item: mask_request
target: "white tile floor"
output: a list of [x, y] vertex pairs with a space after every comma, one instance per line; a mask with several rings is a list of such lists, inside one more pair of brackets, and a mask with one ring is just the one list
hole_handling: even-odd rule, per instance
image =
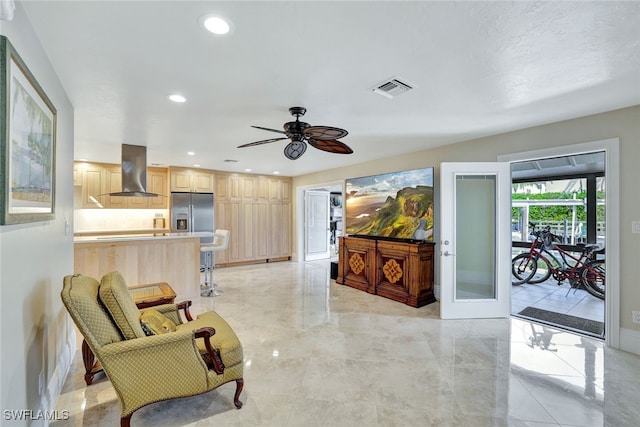
[[604, 313], [605, 301], [597, 298], [593, 296], [583, 289], [571, 289], [568, 283], [558, 286], [554, 279], [550, 279], [545, 282], [538, 284], [523, 284], [519, 286], [512, 286], [512, 314], [516, 314], [525, 308], [529, 306], [601, 322], [604, 322]]
[[[640, 392], [640, 356], [606, 348], [600, 341], [515, 319], [461, 320], [440, 320], [438, 302], [418, 309], [337, 284], [329, 279], [329, 262], [300, 263], [284, 262], [215, 270], [215, 280], [225, 292], [220, 297], [194, 299], [194, 313], [215, 309], [232, 325], [243, 344], [245, 357], [243, 409], [234, 410], [232, 400], [235, 385], [228, 384], [204, 395], [156, 403], [138, 410], [132, 417], [132, 426], [447, 426], [599, 426], [628, 427], [640, 425], [640, 408], [636, 399]], [[79, 351], [65, 384], [56, 409], [70, 411], [71, 419], [51, 424], [55, 426], [117, 426], [120, 413], [119, 402], [107, 378], [98, 374], [92, 387], [84, 385]]]

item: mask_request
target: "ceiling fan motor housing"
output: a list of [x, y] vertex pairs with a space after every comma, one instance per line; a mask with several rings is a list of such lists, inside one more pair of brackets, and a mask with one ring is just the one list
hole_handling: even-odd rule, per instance
[[298, 134], [302, 134], [304, 129], [305, 129], [311, 126], [309, 124], [305, 122], [296, 121], [294, 122], [288, 122], [284, 124], [284, 129], [287, 134], [291, 134], [294, 135]]

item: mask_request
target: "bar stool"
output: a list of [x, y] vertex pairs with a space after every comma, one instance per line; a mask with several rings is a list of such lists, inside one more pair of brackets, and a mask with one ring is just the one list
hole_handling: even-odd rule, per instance
[[201, 285], [201, 296], [212, 297], [220, 295], [220, 291], [217, 289], [217, 285], [213, 282], [214, 256], [214, 252], [226, 250], [229, 246], [230, 236], [230, 230], [216, 230], [214, 234], [214, 239], [212, 243], [201, 244], [200, 251], [205, 254], [205, 264], [204, 268], [205, 280]]

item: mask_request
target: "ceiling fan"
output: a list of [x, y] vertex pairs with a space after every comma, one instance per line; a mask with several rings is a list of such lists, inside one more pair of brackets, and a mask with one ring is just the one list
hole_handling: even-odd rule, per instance
[[284, 137], [262, 140], [238, 146], [237, 148], [241, 148], [265, 144], [288, 139], [291, 141], [284, 149], [284, 153], [286, 157], [292, 160], [297, 159], [303, 155], [307, 148], [307, 143], [320, 150], [340, 154], [350, 154], [354, 151], [345, 144], [336, 140], [349, 134], [346, 130], [334, 127], [326, 126], [312, 126], [307, 123], [299, 121], [299, 117], [306, 113], [306, 108], [302, 107], [290, 107], [289, 112], [296, 117], [295, 121], [284, 123], [284, 131], [257, 126], [251, 126], [254, 128], [284, 134]]

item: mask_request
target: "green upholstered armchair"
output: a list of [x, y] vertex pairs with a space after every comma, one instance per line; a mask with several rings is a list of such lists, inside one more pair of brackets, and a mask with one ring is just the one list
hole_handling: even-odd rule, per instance
[[[239, 340], [227, 322], [214, 312], [206, 312], [192, 319], [188, 311], [189, 303], [169, 304], [153, 307], [172, 326], [168, 332], [154, 335], [146, 335], [139, 320], [146, 310], [138, 310], [120, 273], [114, 272], [104, 276], [100, 283], [93, 278], [81, 275], [65, 276], [61, 296], [64, 304], [78, 328], [105, 371], [115, 390], [121, 405], [121, 426], [128, 427], [133, 412], [146, 405], [164, 400], [202, 394], [230, 381], [236, 381], [234, 404], [239, 409], [243, 405], [239, 399], [243, 386], [243, 351]], [[178, 307], [187, 308], [185, 312], [188, 322], [182, 322]]]

